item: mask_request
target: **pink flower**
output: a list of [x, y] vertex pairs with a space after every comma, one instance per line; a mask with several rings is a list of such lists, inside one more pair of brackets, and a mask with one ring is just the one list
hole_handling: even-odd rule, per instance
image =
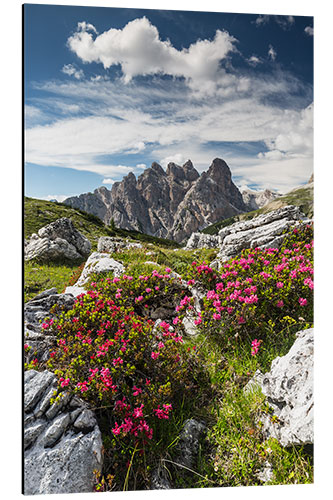
[[279, 290], [280, 289], [284, 287], [284, 283], [282, 282], [277, 282], [276, 286]]
[[163, 409], [160, 408], [160, 405], [158, 405], [158, 408], [152, 410], [154, 411], [156, 416], [160, 419], [168, 419], [169, 417], [169, 411], [172, 410], [172, 405], [170, 404], [163, 404]]
[[141, 404], [140, 407], [134, 408], [133, 413], [133, 417], [136, 418], [143, 417], [143, 413], [142, 410], [144, 406], [144, 404]]
[[301, 298], [300, 296], [299, 300], [299, 304], [302, 306], [306, 306], [307, 304], [307, 299], [305, 298]]
[[146, 288], [146, 292], [149, 294], [152, 290], [151, 288]]
[[69, 378], [65, 379], [62, 377], [59, 379], [61, 387], [69, 386], [68, 385], [70, 380]]
[[144, 297], [141, 295], [139, 296], [136, 298], [135, 297], [135, 302], [139, 302], [143, 300]]
[[115, 426], [112, 430], [112, 433], [115, 435], [119, 435], [121, 431], [121, 427], [120, 425], [119, 427], [117, 422], [115, 422]]
[[140, 394], [141, 392], [142, 394], [142, 389], [135, 386], [134, 385], [132, 389], [133, 391], [133, 396], [136, 396]]
[[169, 273], [173, 271], [168, 267], [166, 267], [165, 270], [166, 273]]
[[222, 319], [221, 318], [221, 314], [217, 313], [214, 313], [213, 315], [213, 319], [216, 320]]
[[262, 340], [260, 340], [254, 339], [251, 344], [252, 348], [251, 351], [251, 355], [254, 356], [258, 353], [259, 348], [262, 342]]
[[277, 307], [281, 308], [285, 305], [284, 304], [283, 300], [279, 300], [277, 303]]
[[244, 316], [240, 316], [238, 320], [239, 325], [240, 324], [244, 324], [246, 322], [244, 318], [242, 317]]

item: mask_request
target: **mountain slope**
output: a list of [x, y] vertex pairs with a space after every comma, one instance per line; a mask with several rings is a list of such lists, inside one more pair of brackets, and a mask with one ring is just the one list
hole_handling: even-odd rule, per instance
[[301, 211], [308, 217], [313, 217], [313, 183], [311, 180], [303, 186], [294, 189], [286, 194], [276, 198], [259, 209], [233, 216], [227, 219], [221, 220], [203, 229], [202, 232], [206, 234], [217, 234], [220, 229], [229, 225], [235, 222], [249, 220], [261, 214], [267, 213], [287, 205], [294, 205], [300, 207]]
[[100, 236], [120, 236], [124, 238], [129, 238], [155, 244], [164, 247], [180, 247], [176, 242], [140, 233], [134, 230], [130, 231], [107, 226], [96, 216], [60, 203], [51, 202], [27, 197], [24, 198], [24, 234], [26, 239], [34, 233], [37, 233], [40, 228], [62, 217], [67, 217], [71, 219], [78, 230], [91, 241], [93, 250], [97, 248], [97, 243]]
[[182, 167], [170, 162], [165, 172], [160, 165], [155, 162], [137, 178], [131, 172], [119, 182], [114, 183], [110, 192], [104, 188], [97, 188], [94, 192], [66, 199], [64, 203], [73, 207], [84, 209], [100, 217], [107, 224], [113, 219], [117, 226], [128, 230], [133, 229], [148, 234], [181, 242], [194, 232], [213, 222], [245, 211], [246, 209], [241, 193], [232, 181], [229, 167], [223, 160], [215, 158], [208, 170], [200, 175], [189, 159]]

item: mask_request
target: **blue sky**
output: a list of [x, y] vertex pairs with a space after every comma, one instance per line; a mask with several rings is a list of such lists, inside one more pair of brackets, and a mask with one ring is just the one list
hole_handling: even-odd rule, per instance
[[25, 191], [28, 196], [60, 200], [104, 185], [108, 187], [131, 171], [138, 175], [155, 160], [165, 167], [170, 160], [182, 165], [189, 157], [200, 172], [208, 168], [213, 158], [220, 157], [227, 161], [236, 184], [254, 189], [270, 188], [285, 192], [307, 181], [313, 170], [313, 17], [220, 13], [41, 5], [24, 6], [25, 114]]

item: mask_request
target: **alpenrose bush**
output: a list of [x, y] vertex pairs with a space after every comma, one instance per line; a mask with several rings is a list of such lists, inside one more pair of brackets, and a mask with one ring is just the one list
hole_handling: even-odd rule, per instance
[[[201, 331], [211, 334], [226, 342], [236, 337], [250, 342], [256, 340], [256, 346], [251, 353], [256, 356], [260, 343], [268, 337], [272, 342], [274, 333], [278, 334], [286, 323], [291, 324], [301, 321], [313, 323], [313, 225], [307, 224], [293, 229], [287, 234], [280, 249], [272, 248], [265, 249], [253, 248], [244, 250], [238, 258], [232, 259], [223, 265], [219, 272], [211, 268], [205, 263], [199, 264], [193, 261], [192, 272], [187, 273], [188, 284], [206, 289], [202, 310], [196, 318], [195, 323]], [[182, 300], [178, 309], [179, 323], [187, 313], [190, 302]]]
[[194, 352], [189, 353], [184, 346], [182, 337], [176, 326], [163, 320], [156, 328], [153, 321], [144, 315], [153, 302], [174, 293], [178, 301], [184, 292], [168, 274], [169, 270], [160, 275], [155, 269], [151, 275], [135, 277], [124, 275], [120, 278], [96, 277], [87, 293], [79, 295], [72, 309], [61, 314], [58, 319], [44, 321], [42, 327], [57, 336], [57, 344], [51, 352], [47, 365], [58, 377], [58, 399], [64, 391], [77, 394], [88, 402], [103, 418], [104, 445], [112, 449], [113, 473], [124, 477], [130, 463], [132, 468], [131, 454], [135, 453], [135, 463], [146, 460], [147, 450], [160, 441], [172, 413], [179, 411], [185, 397], [193, 394], [200, 371]]

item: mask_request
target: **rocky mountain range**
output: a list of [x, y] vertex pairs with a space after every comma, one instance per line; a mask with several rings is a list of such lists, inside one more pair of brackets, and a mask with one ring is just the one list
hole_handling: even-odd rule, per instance
[[110, 190], [105, 187], [99, 187], [92, 193], [81, 194], [80, 196], [67, 198], [64, 203], [74, 208], [83, 210], [97, 216], [107, 224], [113, 219], [116, 226], [125, 229], [134, 229], [144, 233], [181, 242], [187, 238], [193, 233], [215, 222], [243, 212], [259, 208], [273, 199], [277, 195], [267, 190], [262, 193], [247, 191], [242, 194], [233, 182], [230, 169], [224, 160], [217, 158], [212, 161], [208, 170], [200, 175], [189, 159], [182, 167], [173, 163], [169, 163], [165, 171], [156, 161], [137, 178], [131, 172], [119, 182], [115, 182]]

